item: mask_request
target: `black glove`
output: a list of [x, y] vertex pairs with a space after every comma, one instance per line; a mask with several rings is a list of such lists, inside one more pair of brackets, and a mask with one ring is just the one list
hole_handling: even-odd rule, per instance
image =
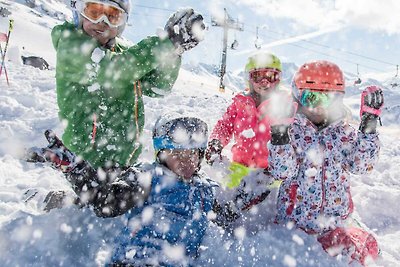
[[362, 93], [360, 112], [361, 121], [359, 129], [362, 133], [370, 134], [371, 133], [376, 133], [377, 122], [381, 113], [383, 107], [384, 101], [383, 93], [380, 87], [373, 86], [366, 87]]
[[203, 40], [205, 26], [202, 15], [196, 12], [191, 8], [185, 8], [177, 11], [169, 18], [164, 28], [167, 33], [169, 38], [172, 42], [180, 50], [180, 53], [191, 49], [196, 46], [199, 42]]
[[286, 92], [280, 90], [273, 92], [269, 98], [261, 103], [257, 109], [259, 114], [260, 119], [260, 123], [264, 123], [271, 126], [271, 144], [276, 145], [282, 145], [290, 143], [289, 133], [289, 129], [294, 121], [294, 117], [297, 111], [298, 105], [297, 103], [293, 101], [292, 96]]
[[205, 153], [205, 157], [207, 164], [212, 165], [213, 163], [217, 158], [222, 159], [221, 156], [221, 152], [222, 154], [223, 147], [219, 139], [212, 139], [208, 144], [208, 146]]
[[28, 162], [43, 162], [41, 163], [49, 162], [55, 168], [60, 170], [65, 173], [69, 172], [75, 165], [76, 158], [75, 154], [65, 147], [61, 140], [56, 136], [54, 132], [50, 130], [45, 130], [45, 137], [49, 143], [47, 147], [43, 148], [38, 148], [34, 147], [27, 150], [25, 158]]
[[285, 145], [289, 143], [290, 141], [289, 133], [289, 129], [291, 125], [271, 125], [271, 144], [274, 145]]

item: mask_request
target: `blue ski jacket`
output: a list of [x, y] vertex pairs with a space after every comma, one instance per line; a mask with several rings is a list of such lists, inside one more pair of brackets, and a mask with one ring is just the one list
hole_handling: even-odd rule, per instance
[[206, 231], [208, 224], [207, 214], [212, 210], [214, 199], [214, 190], [219, 184], [198, 175], [193, 176], [191, 182], [183, 181], [175, 174], [163, 166], [157, 165], [150, 172], [152, 176], [150, 194], [142, 206], [133, 208], [125, 214], [127, 221], [126, 226], [116, 240], [116, 247], [110, 262], [117, 263], [127, 263], [140, 266], [148, 264], [166, 266], [176, 266], [177, 263], [187, 265], [193, 258], [197, 257], [198, 250]]

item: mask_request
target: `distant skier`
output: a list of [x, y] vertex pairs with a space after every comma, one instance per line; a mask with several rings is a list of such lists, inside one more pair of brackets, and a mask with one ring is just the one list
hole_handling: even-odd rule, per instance
[[202, 16], [190, 8], [180, 9], [170, 17], [165, 26], [165, 31], [158, 36], [148, 37], [132, 47], [126, 47], [120, 37], [126, 25], [131, 8], [130, 0], [79, 0], [74, 2], [74, 12], [75, 24], [67, 23], [54, 27], [52, 34], [53, 44], [57, 52], [56, 78], [57, 88], [57, 101], [59, 108], [59, 117], [67, 124], [62, 140], [72, 151], [92, 163], [94, 167], [127, 166], [135, 162], [141, 152], [139, 137], [144, 127], [144, 107], [142, 95], [153, 97], [160, 97], [170, 92], [180, 69], [182, 53], [196, 46], [203, 38], [205, 28]]
[[246, 79], [249, 87], [249, 91], [236, 95], [225, 113], [215, 126], [210, 136], [210, 140], [205, 156], [208, 163], [213, 164], [215, 160], [220, 160], [223, 148], [228, 145], [233, 136], [235, 142], [231, 149], [232, 153], [232, 162], [229, 168], [230, 169], [229, 180], [227, 185], [231, 188], [237, 186], [242, 178], [252, 172], [264, 172], [268, 166], [268, 151], [267, 144], [270, 139], [270, 126], [268, 114], [265, 117], [260, 111], [260, 107], [263, 102], [270, 98], [272, 93], [279, 90], [279, 86], [282, 68], [279, 58], [272, 54], [264, 52], [259, 52], [249, 57], [245, 67]]
[[361, 122], [357, 132], [345, 120], [346, 113], [343, 103], [345, 91], [345, 82], [343, 74], [338, 66], [328, 61], [316, 61], [303, 64], [296, 73], [292, 85], [292, 96], [299, 106], [298, 112], [293, 119], [294, 105], [291, 100], [285, 104], [272, 102], [265, 106], [268, 114], [275, 118], [271, 123], [272, 130], [269, 163], [270, 172], [275, 178], [283, 180], [279, 193], [277, 204], [277, 223], [293, 222], [298, 227], [311, 234], [316, 234], [324, 249], [332, 255], [343, 254], [363, 264], [370, 258], [375, 259], [378, 255], [378, 244], [373, 235], [365, 231], [350, 216], [353, 210], [353, 204], [350, 192], [349, 173], [362, 174], [371, 171], [378, 158], [380, 143], [376, 132], [377, 122], [383, 106], [383, 97], [382, 90], [375, 86], [369, 86], [362, 93], [360, 114]]
[[[225, 197], [219, 186], [199, 171], [207, 143], [207, 124], [198, 118], [171, 113], [160, 116], [156, 123], [153, 132], [153, 144], [157, 157], [153, 164], [129, 168], [120, 172], [115, 172], [100, 173], [86, 161], [81, 161], [61, 143], [54, 134], [46, 133], [50, 143], [45, 155], [56, 167], [63, 170], [73, 189], [84, 203], [92, 206], [99, 217], [111, 217], [126, 214], [126, 226], [117, 237], [115, 247], [110, 262], [111, 266], [189, 266], [199, 252], [199, 248], [210, 220], [222, 226], [226, 226], [239, 217], [240, 213], [263, 201], [268, 194], [266, 184], [261, 181], [245, 181], [236, 189], [231, 201], [224, 201]], [[170, 247], [180, 255], [168, 253]]]

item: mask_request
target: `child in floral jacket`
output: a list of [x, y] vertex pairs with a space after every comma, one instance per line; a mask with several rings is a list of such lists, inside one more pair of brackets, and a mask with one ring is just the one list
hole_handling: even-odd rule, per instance
[[[377, 258], [378, 248], [375, 238], [364, 230], [356, 227], [348, 227], [349, 217], [353, 210], [353, 204], [350, 191], [349, 174], [365, 174], [372, 169], [378, 158], [380, 146], [376, 127], [383, 103], [383, 95], [380, 88], [373, 86], [367, 87], [362, 95], [361, 106], [361, 123], [358, 131], [354, 130], [344, 119], [346, 114], [342, 101], [345, 91], [345, 84], [342, 72], [337, 65], [326, 61], [317, 61], [304, 64], [295, 74], [292, 86], [292, 95], [299, 106], [299, 110], [293, 119], [283, 121], [282, 113], [293, 114], [295, 105], [285, 105], [288, 109], [274, 113], [270, 112], [275, 119], [271, 124], [271, 140], [269, 161], [271, 174], [277, 179], [283, 179], [277, 202], [277, 223], [293, 222], [298, 227], [309, 233], [318, 234], [318, 239], [326, 250], [331, 251], [334, 247], [337, 252], [341, 251], [364, 264], [367, 257]], [[270, 103], [270, 111], [275, 103]], [[344, 250], [338, 249], [341, 245]]]

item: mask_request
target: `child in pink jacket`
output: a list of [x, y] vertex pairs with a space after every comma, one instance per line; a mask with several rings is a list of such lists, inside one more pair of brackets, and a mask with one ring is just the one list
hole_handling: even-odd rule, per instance
[[264, 169], [268, 167], [268, 153], [267, 144], [270, 139], [270, 127], [267, 116], [264, 118], [260, 112], [259, 107], [261, 103], [270, 97], [271, 92], [277, 90], [280, 81], [280, 77], [282, 68], [280, 60], [275, 55], [268, 53], [258, 53], [249, 58], [245, 68], [248, 79], [249, 91], [235, 96], [232, 103], [223, 116], [216, 124], [210, 136], [210, 140], [206, 153], [206, 160], [211, 165], [218, 157], [221, 158], [221, 153], [224, 147], [234, 138], [235, 142], [231, 150], [233, 163], [230, 167], [232, 172], [231, 176], [231, 180], [228, 186], [233, 187], [239, 184], [242, 177], [249, 173], [252, 168], [260, 168]]
[[[302, 229], [311, 234], [317, 234], [319, 240], [325, 250], [335, 255], [341, 253], [364, 264], [368, 257], [375, 259], [378, 254], [378, 247], [377, 242], [373, 236], [359, 227], [355, 227], [349, 217], [353, 210], [353, 204], [350, 192], [349, 174], [365, 174], [372, 169], [378, 158], [380, 147], [376, 126], [383, 104], [383, 94], [380, 88], [373, 86], [367, 87], [362, 94], [361, 107], [361, 123], [358, 131], [352, 128], [344, 119], [346, 113], [342, 102], [345, 91], [345, 84], [343, 74], [338, 65], [325, 61], [317, 61], [304, 64], [295, 74], [292, 86], [293, 99], [299, 104], [299, 109], [291, 125], [286, 122], [279, 121], [280, 114], [269, 113], [277, 120], [271, 123], [271, 140], [269, 160], [269, 169], [274, 178], [283, 180], [279, 192], [277, 203], [277, 223], [293, 222], [295, 226]], [[289, 103], [285, 107], [291, 107]]]

